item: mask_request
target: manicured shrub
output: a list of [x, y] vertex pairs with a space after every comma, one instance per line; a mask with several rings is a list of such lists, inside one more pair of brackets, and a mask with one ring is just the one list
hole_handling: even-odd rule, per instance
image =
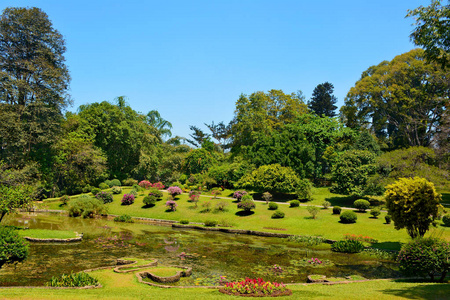
[[316, 220], [316, 217], [319, 212], [319, 208], [315, 206], [307, 206], [307, 209], [309, 213], [310, 213], [314, 220], [315, 218]]
[[134, 221], [131, 216], [125, 214], [125, 215], [118, 216], [114, 218], [115, 223], [116, 222], [133, 223], [134, 223]]
[[237, 208], [240, 209], [245, 210], [243, 211], [249, 212], [256, 207], [255, 202], [252, 200], [243, 200], [237, 204]]
[[143, 180], [141, 181], [140, 181], [138, 185], [142, 188], [145, 189], [149, 189], [152, 185], [152, 183], [147, 180]]
[[332, 251], [346, 253], [358, 253], [364, 250], [364, 245], [361, 241], [355, 240], [342, 240], [336, 242], [332, 244], [331, 249]]
[[28, 255], [29, 251], [29, 247], [27, 242], [20, 236], [17, 233], [14, 229], [7, 227], [0, 227], [0, 270], [4, 264], [13, 264], [25, 260]]
[[300, 201], [296, 200], [292, 200], [291, 202], [290, 200], [290, 207], [299, 207], [300, 205]]
[[138, 181], [134, 179], [130, 178], [126, 178], [128, 179], [123, 180], [122, 185], [125, 186], [132, 186], [139, 183], [138, 182]]
[[448, 215], [444, 215], [442, 218], [443, 224], [448, 227], [450, 227], [450, 214], [446, 214]]
[[100, 183], [99, 186], [100, 189], [103, 190], [110, 188], [109, 185], [103, 182], [104, 183]]
[[345, 211], [340, 215], [340, 219], [342, 223], [346, 223], [347, 224], [352, 223], [356, 223], [357, 217], [356, 213], [354, 211], [348, 210], [346, 211]]
[[340, 215], [340, 214], [342, 210], [343, 209], [339, 206], [334, 206], [333, 209], [333, 214]]
[[108, 184], [108, 187], [112, 187], [113, 186], [111, 181], [109, 180], [105, 180], [104, 182], [107, 186]]
[[232, 197], [236, 199], [238, 202], [242, 200], [241, 199], [243, 196], [249, 194], [244, 190], [239, 190], [234, 192]]
[[252, 195], [248, 194], [246, 194], [242, 196], [240, 201], [252, 201], [254, 200]]
[[213, 199], [216, 199], [218, 195], [221, 195], [222, 193], [220, 189], [216, 188], [215, 187], [212, 191], [211, 189], [211, 195], [213, 195]]
[[278, 204], [274, 202], [270, 202], [269, 205], [268, 209], [270, 210], [274, 210], [278, 209]]
[[70, 201], [70, 197], [68, 195], [64, 195], [60, 198], [60, 202], [61, 201], [63, 205], [65, 205]]
[[82, 216], [84, 218], [92, 218], [97, 215], [106, 214], [107, 210], [102, 201], [96, 198], [91, 197], [87, 195], [83, 195], [78, 198], [74, 199], [70, 201], [68, 210], [69, 216], [74, 217]]
[[429, 227], [438, 216], [439, 212], [441, 198], [441, 194], [437, 193], [435, 189], [434, 184], [423, 178], [415, 177], [413, 178], [401, 178], [393, 184], [387, 186], [385, 194], [386, 206], [394, 222], [396, 229], [406, 228], [411, 238], [422, 236], [428, 231]]
[[112, 181], [111, 179], [109, 186], [111, 187], [116, 186], [120, 186], [122, 185], [119, 179], [113, 179]]
[[176, 186], [172, 186], [167, 189], [167, 190], [170, 195], [171, 195], [172, 199], [175, 199], [176, 196], [182, 194], [182, 191], [180, 187]]
[[270, 200], [271, 200], [273, 196], [268, 192], [264, 192], [262, 196], [262, 199], [266, 201], [266, 204], [268, 204]]
[[148, 207], [153, 206], [156, 204], [157, 200], [158, 199], [154, 196], [150, 196], [148, 195], [144, 197], [143, 200], [144, 205]]
[[159, 201], [163, 198], [163, 192], [155, 188], [151, 188], [149, 191], [149, 196], [154, 196], [158, 202]]
[[138, 189], [132, 188], [129, 193], [130, 194], [134, 196], [136, 198], [138, 195], [139, 191], [137, 190]]
[[167, 208], [168, 206], [168, 210], [171, 211], [176, 211], [177, 204], [176, 202], [172, 200], [168, 200], [165, 205], [166, 205]]
[[353, 206], [359, 210], [357, 211], [364, 212], [370, 208], [370, 202], [366, 200], [362, 199], [357, 199], [359, 200], [354, 201]]
[[165, 188], [165, 187], [161, 182], [157, 182], [152, 184], [152, 188], [157, 188], [155, 189], [161, 190]]
[[179, 223], [182, 224], [189, 224], [189, 220], [182, 219], [184, 220], [180, 220]]
[[113, 194], [121, 194], [122, 192], [122, 188], [118, 186], [113, 186], [111, 190]]
[[385, 218], [385, 220], [386, 224], [390, 224], [391, 222], [391, 216], [390, 215], [386, 215]]
[[54, 287], [78, 287], [91, 286], [95, 286], [99, 285], [99, 283], [97, 279], [84, 272], [79, 272], [81, 273], [72, 273], [68, 275], [64, 274], [58, 277], [52, 277], [52, 278], [48, 284], [49, 286]]
[[204, 222], [205, 226], [209, 227], [213, 227], [217, 226], [218, 222], [215, 220], [207, 220]]
[[313, 200], [312, 199], [312, 186], [309, 180], [305, 179], [300, 179], [296, 191], [296, 193], [298, 200], [304, 202]]
[[221, 211], [225, 211], [226, 207], [229, 205], [227, 201], [218, 201], [215, 206], [216, 210]]
[[101, 189], [99, 188], [92, 188], [91, 191], [92, 194], [95, 195], [99, 193], [100, 191], [101, 193]]
[[137, 190], [135, 191], [139, 192], [144, 190], [144, 188], [143, 188], [139, 185], [138, 184], [134, 184], [132, 187], [132, 189]]
[[371, 209], [370, 213], [374, 218], [378, 218], [378, 217], [381, 213], [379, 208], [375, 208]]
[[324, 201], [322, 204], [322, 206], [325, 208], [323, 209], [328, 209], [331, 205], [332, 204], [328, 201]]
[[281, 211], [278, 210], [274, 212], [271, 217], [273, 219], [283, 218], [285, 217], [285, 213]]
[[130, 205], [134, 203], [135, 197], [134, 195], [130, 193], [131, 194], [124, 194], [124, 196], [122, 198], [122, 205]]
[[443, 282], [447, 273], [450, 271], [450, 263], [449, 259], [450, 255], [450, 243], [444, 240], [433, 238], [416, 238], [407, 244], [403, 245], [401, 250], [397, 258], [400, 270], [407, 275], [427, 277], [429, 275], [432, 281], [436, 275], [440, 277], [439, 281]]
[[113, 197], [112, 193], [102, 191], [102, 192], [99, 193], [95, 195], [96, 198], [100, 200], [105, 204], [113, 202]]

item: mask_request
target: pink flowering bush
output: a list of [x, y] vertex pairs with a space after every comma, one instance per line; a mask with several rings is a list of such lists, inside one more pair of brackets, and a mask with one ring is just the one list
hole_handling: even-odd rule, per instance
[[176, 186], [172, 186], [167, 189], [168, 193], [172, 196], [172, 199], [175, 199], [176, 196], [182, 194], [182, 191], [180, 187]]
[[249, 193], [244, 190], [239, 190], [234, 192], [232, 197], [236, 199], [237, 201], [241, 201], [241, 199], [243, 196], [248, 194]]
[[267, 281], [267, 282], [260, 278], [256, 279], [251, 279], [247, 278], [243, 281], [237, 282], [231, 282], [225, 283], [225, 286], [218, 291], [226, 294], [237, 295], [265, 296], [273, 296], [290, 295], [293, 293], [282, 283], [271, 282]]
[[176, 211], [177, 204], [176, 202], [172, 200], [168, 200], [165, 205], [167, 206], [169, 211]]
[[157, 182], [152, 184], [152, 188], [157, 188], [155, 189], [161, 190], [165, 188], [165, 187], [161, 182]]
[[323, 262], [317, 258], [311, 258], [312, 259], [308, 260], [308, 263], [312, 265], [321, 265]]
[[134, 203], [135, 197], [133, 194], [124, 194], [123, 198], [122, 199], [122, 205], [129, 205]]
[[148, 188], [152, 187], [152, 183], [146, 180], [143, 180], [139, 182], [139, 186], [144, 189], [150, 189]]

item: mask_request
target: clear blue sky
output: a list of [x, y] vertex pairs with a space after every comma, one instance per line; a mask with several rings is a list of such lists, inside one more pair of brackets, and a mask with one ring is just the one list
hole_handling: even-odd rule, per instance
[[307, 1], [263, 0], [152, 1], [96, 1], [29, 0], [5, 1], [0, 2], [1, 10], [7, 6], [38, 7], [47, 13], [55, 28], [63, 34], [67, 45], [66, 59], [72, 78], [70, 91], [74, 104], [69, 110], [75, 111], [79, 105], [106, 100], [111, 102], [116, 96], [126, 95], [131, 107], [143, 113], [156, 109], [174, 125], [173, 134], [188, 136], [190, 124], [205, 128], [202, 123], [230, 121], [233, 116], [236, 101], [241, 93], [281, 89], [286, 93], [302, 91], [308, 101], [315, 86], [326, 81], [334, 85], [339, 107], [343, 104], [346, 94], [368, 67], [415, 48], [409, 38], [414, 19], [404, 19], [408, 9], [429, 5], [430, 1], [402, 0]]

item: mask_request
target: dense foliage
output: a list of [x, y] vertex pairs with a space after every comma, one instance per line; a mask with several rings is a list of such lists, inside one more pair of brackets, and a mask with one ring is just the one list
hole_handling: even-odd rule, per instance
[[387, 186], [385, 194], [386, 206], [394, 222], [396, 229], [406, 228], [408, 233], [412, 238], [423, 237], [426, 232], [433, 221], [438, 215], [438, 211], [440, 206], [441, 195], [436, 192], [433, 184], [425, 179], [418, 177], [412, 178], [400, 178], [396, 183]]
[[48, 286], [55, 287], [76, 287], [95, 286], [99, 285], [99, 283], [97, 279], [84, 272], [74, 273], [69, 274], [64, 274], [58, 277], [53, 276], [48, 285]]
[[364, 250], [364, 246], [362, 242], [357, 240], [349, 240], [345, 239], [347, 240], [336, 241], [338, 242], [333, 243], [331, 249], [336, 252], [351, 253], [358, 253]]
[[4, 264], [12, 264], [16, 263], [21, 262], [27, 258], [29, 250], [29, 247], [25, 240], [17, 234], [17, 232], [11, 228], [7, 227], [0, 227], [0, 270]]
[[450, 243], [446, 241], [433, 238], [417, 238], [407, 244], [403, 245], [396, 260], [399, 262], [400, 270], [407, 275], [427, 277], [428, 275], [433, 281], [436, 276], [440, 276], [439, 281], [442, 283], [446, 275], [450, 270]]
[[69, 212], [69, 216], [74, 217], [82, 216], [84, 218], [92, 218], [98, 215], [104, 214], [107, 212], [107, 208], [104, 205], [103, 201], [96, 198], [91, 197], [87, 195], [83, 195], [79, 197], [70, 201], [68, 210]]
[[237, 184], [243, 188], [252, 189], [257, 191], [282, 192], [295, 192], [299, 184], [300, 180], [296, 174], [292, 169], [287, 167], [283, 167], [277, 163], [272, 165], [262, 166], [257, 169], [249, 174], [242, 177]]

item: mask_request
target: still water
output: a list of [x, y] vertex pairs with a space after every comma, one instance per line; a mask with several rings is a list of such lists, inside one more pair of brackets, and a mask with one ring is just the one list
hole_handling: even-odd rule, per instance
[[[313, 247], [288, 241], [284, 239], [178, 229], [167, 226], [134, 223], [130, 224], [118, 223], [104, 219], [89, 219], [71, 218], [56, 214], [30, 214], [11, 215], [5, 222], [10, 225], [40, 229], [69, 230], [84, 233], [83, 241], [78, 243], [61, 244], [31, 243], [29, 257], [22, 263], [12, 266], [4, 266], [0, 271], [0, 286], [43, 286], [54, 276], [99, 267], [113, 265], [116, 259], [123, 257], [156, 258], [160, 265], [168, 265], [189, 266], [193, 268], [192, 276], [181, 281], [178, 285], [213, 285], [218, 284], [221, 275], [230, 280], [248, 277], [283, 282], [305, 282], [309, 274], [318, 274], [330, 277], [342, 277], [350, 275], [358, 275], [368, 278], [385, 278], [399, 276], [394, 263], [363, 254], [344, 254], [331, 252], [328, 244]], [[323, 264], [314, 265], [308, 262], [312, 258], [318, 258]]]

